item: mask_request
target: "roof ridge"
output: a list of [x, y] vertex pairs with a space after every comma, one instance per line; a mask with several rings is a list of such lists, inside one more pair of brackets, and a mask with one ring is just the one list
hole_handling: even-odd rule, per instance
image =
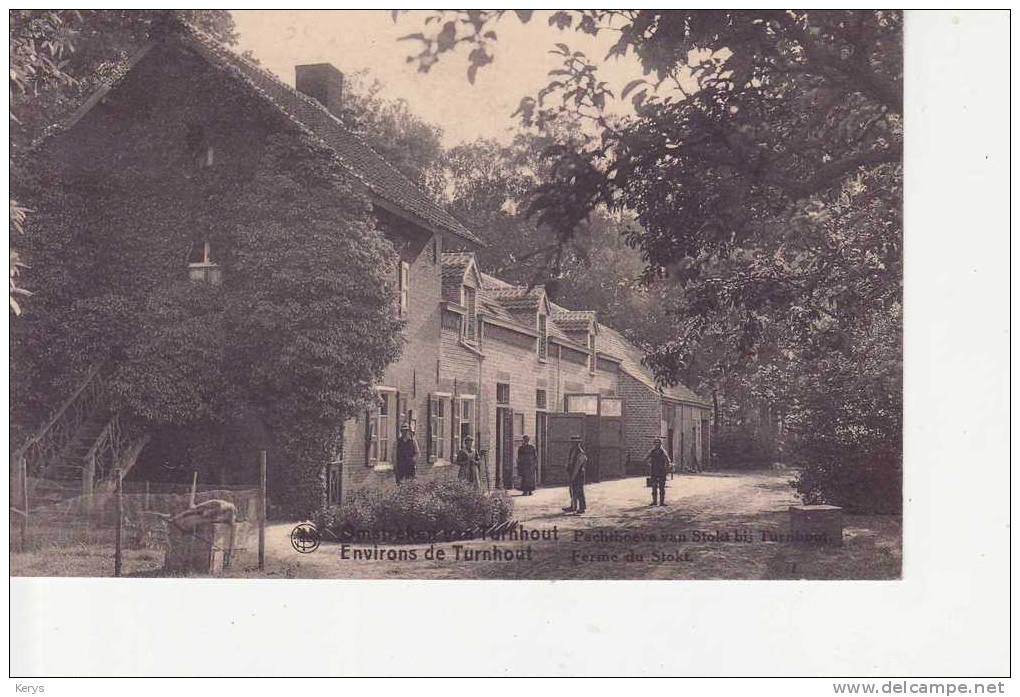
[[359, 135], [347, 127], [341, 120], [319, 101], [288, 84], [277, 75], [259, 64], [252, 61], [223, 44], [210, 35], [187, 22], [180, 22], [189, 31], [195, 34], [199, 38], [212, 44], [213, 50], [219, 50], [230, 53], [232, 58], [259, 72], [282, 87], [290, 91], [311, 106], [321, 111], [339, 125], [344, 131], [361, 145], [373, 153], [391, 170], [409, 184], [420, 189], [420, 187], [379, 153]]
[[[275, 86], [328, 119], [344, 137], [349, 138], [356, 146], [364, 149], [393, 176], [406, 187], [417, 194], [425, 205], [433, 207], [455, 224], [441, 223], [442, 227], [476, 244], [484, 245], [481, 239], [466, 226], [464, 222], [439, 202], [426, 193], [424, 189], [398, 169], [385, 157], [368, 144], [361, 136], [350, 129], [334, 114], [317, 100], [291, 86], [274, 73], [231, 49], [200, 29], [185, 21], [179, 21], [180, 33], [195, 40], [218, 59], [228, 64], [232, 61], [239, 65], [228, 66], [237, 69], [242, 69], [242, 75], [248, 82], [253, 82], [243, 71], [248, 70], [267, 80]], [[313, 134], [360, 180], [371, 189], [377, 190], [370, 182], [371, 176], [367, 177], [358, 171], [358, 166], [352, 163], [351, 159], [315, 131], [300, 115], [278, 103], [275, 98], [253, 83], [254, 88], [291, 120]], [[381, 197], [386, 198], [385, 194], [375, 191]]]

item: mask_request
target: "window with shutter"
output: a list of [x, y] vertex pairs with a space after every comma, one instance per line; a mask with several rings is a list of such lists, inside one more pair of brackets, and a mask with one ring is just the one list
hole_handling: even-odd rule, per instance
[[391, 388], [377, 388], [377, 401], [375, 406], [366, 412], [366, 463], [370, 466], [384, 463], [389, 464], [393, 463], [396, 434], [400, 422], [397, 417], [399, 394]]
[[446, 443], [448, 416], [447, 410], [448, 404], [448, 400], [439, 396], [436, 401], [436, 455], [437, 459], [443, 459], [447, 457], [446, 452]]
[[463, 334], [466, 341], [473, 342], [477, 341], [477, 310], [476, 289], [469, 286], [463, 286], [463, 298], [466, 311], [462, 321]]
[[455, 397], [451, 401], [450, 417], [451, 423], [451, 427], [449, 430], [450, 446], [451, 459], [459, 449], [458, 438], [460, 415], [460, 403], [459, 398]]
[[373, 410], [366, 410], [365, 415], [365, 443], [366, 465], [371, 466], [374, 462], [376, 458], [376, 431], [377, 423], [373, 416]]
[[402, 319], [407, 317], [409, 305], [409, 263], [402, 261], [399, 264], [398, 278], [399, 300], [399, 315]]
[[434, 424], [433, 420], [434, 406], [434, 397], [430, 395], [427, 402], [426, 427], [426, 451], [429, 462], [433, 462], [435, 458], [434, 437]]
[[376, 439], [378, 444], [377, 451], [377, 460], [380, 462], [390, 462], [391, 457], [392, 417], [392, 407], [391, 402], [392, 398], [389, 393], [381, 393], [380, 397], [378, 413], [378, 423], [376, 433]]
[[538, 329], [539, 333], [538, 346], [538, 355], [540, 359], [545, 360], [548, 354], [547, 317], [543, 314], [538, 314]]
[[451, 441], [452, 445], [451, 456], [455, 454], [463, 444], [464, 438], [469, 435], [475, 438], [475, 395], [461, 395], [453, 398], [453, 406], [451, 426]]
[[507, 383], [496, 383], [496, 404], [510, 404], [510, 385]]

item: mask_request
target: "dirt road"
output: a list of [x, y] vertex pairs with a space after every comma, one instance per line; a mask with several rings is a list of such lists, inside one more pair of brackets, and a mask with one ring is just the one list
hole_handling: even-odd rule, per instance
[[415, 544], [343, 544], [324, 541], [314, 553], [302, 554], [292, 548], [289, 535], [295, 523], [272, 525], [267, 532], [267, 575], [271, 577], [329, 578], [418, 578], [425, 579], [494, 578], [567, 579], [618, 578], [671, 579], [824, 578], [897, 578], [901, 567], [901, 523], [896, 516], [847, 516], [845, 542], [842, 547], [803, 546], [782, 540], [788, 531], [788, 506], [798, 502], [789, 483], [790, 473], [752, 473], [681, 475], [668, 482], [666, 507], [653, 507], [642, 477], [589, 485], [586, 489], [589, 510], [583, 515], [565, 514], [560, 508], [568, 503], [565, 488], [540, 489], [531, 497], [515, 496], [515, 519], [523, 526], [526, 539], [495, 539]]

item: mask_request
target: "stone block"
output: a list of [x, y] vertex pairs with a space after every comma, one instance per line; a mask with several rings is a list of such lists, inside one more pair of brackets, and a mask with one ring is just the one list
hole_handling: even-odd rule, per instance
[[168, 573], [183, 573], [220, 574], [229, 562], [233, 539], [232, 523], [205, 523], [192, 530], [184, 530], [172, 524], [168, 526], [168, 543], [164, 570]]
[[837, 506], [829, 505], [800, 505], [790, 507], [790, 528], [792, 541], [801, 543], [816, 544], [843, 545], [843, 509]]

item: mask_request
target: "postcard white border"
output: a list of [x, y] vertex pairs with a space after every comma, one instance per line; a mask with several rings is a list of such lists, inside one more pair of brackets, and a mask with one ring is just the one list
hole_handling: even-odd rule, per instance
[[[658, 581], [521, 582], [218, 580], [11, 579], [11, 669], [14, 675], [701, 675], [1003, 675], [1008, 669], [1009, 447], [1007, 443], [1009, 344], [1009, 102], [1010, 18], [1007, 13], [910, 12], [906, 23], [906, 503], [903, 580], [890, 582]], [[84, 683], [74, 693], [121, 691], [115, 684]], [[255, 682], [249, 689], [276, 692], [281, 684]]]

